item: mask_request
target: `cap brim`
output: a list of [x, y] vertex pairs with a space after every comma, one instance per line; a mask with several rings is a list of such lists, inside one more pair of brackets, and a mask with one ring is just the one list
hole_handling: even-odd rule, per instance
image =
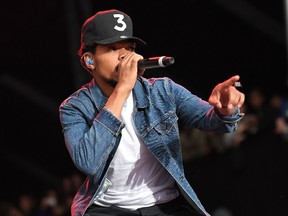
[[109, 44], [110, 44], [122, 41], [129, 40], [133, 41], [137, 44], [142, 45], [146, 45], [146, 42], [141, 39], [137, 37], [120, 36], [116, 36], [108, 38], [107, 38], [100, 40], [95, 40], [92, 42], [99, 44], [104, 44], [102, 45]]

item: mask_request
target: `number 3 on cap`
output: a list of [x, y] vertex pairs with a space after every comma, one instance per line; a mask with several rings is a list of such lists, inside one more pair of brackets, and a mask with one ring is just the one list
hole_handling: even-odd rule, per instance
[[115, 14], [113, 15], [115, 19], [116, 17], [117, 19], [117, 23], [121, 24], [121, 26], [116, 25], [115, 24], [114, 29], [118, 31], [123, 31], [125, 30], [127, 26], [125, 22], [123, 21], [124, 15], [122, 14]]

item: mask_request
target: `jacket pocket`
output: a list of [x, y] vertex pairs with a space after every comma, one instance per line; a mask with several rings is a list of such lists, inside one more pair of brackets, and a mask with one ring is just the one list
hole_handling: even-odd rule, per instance
[[168, 134], [174, 127], [177, 131], [177, 122], [178, 118], [174, 112], [173, 113], [169, 113], [161, 117], [157, 123], [154, 127], [154, 128], [157, 132], [158, 133], [162, 135], [164, 135]]

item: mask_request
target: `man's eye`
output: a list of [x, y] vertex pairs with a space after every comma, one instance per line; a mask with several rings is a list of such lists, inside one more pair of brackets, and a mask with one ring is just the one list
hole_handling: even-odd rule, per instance
[[111, 45], [108, 49], [111, 51], [116, 51], [118, 49], [116, 47], [112, 46]]

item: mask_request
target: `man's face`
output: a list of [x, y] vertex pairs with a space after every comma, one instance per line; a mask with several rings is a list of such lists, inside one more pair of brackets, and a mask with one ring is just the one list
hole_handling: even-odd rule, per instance
[[123, 42], [119, 42], [111, 44], [104, 45], [98, 44], [96, 47], [96, 51], [94, 57], [95, 69], [93, 73], [94, 78], [98, 84], [102, 83], [108, 85], [109, 85], [114, 88], [118, 82], [119, 75], [118, 70], [118, 65], [121, 60], [121, 58], [130, 52], [134, 52], [136, 47], [136, 43], [129, 41], [121, 41]]

